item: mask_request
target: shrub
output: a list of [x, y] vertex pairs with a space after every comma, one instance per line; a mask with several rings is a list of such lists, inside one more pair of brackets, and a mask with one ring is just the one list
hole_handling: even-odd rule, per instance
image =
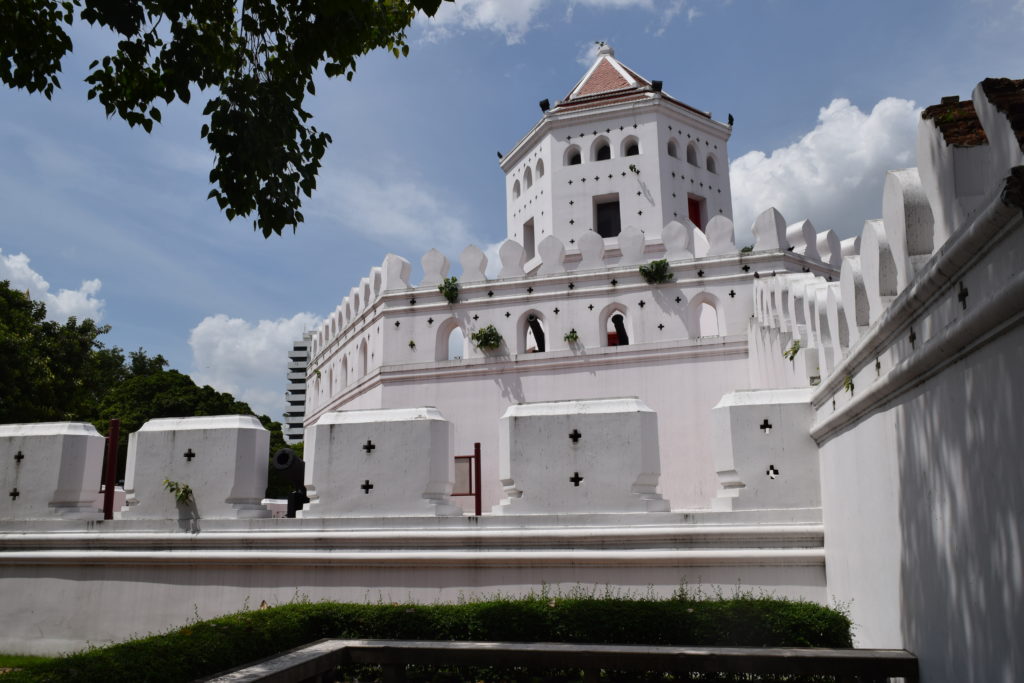
[[445, 279], [438, 287], [438, 289], [449, 304], [453, 304], [457, 302], [459, 297], [459, 290], [457, 278], [454, 275]]
[[499, 348], [503, 340], [502, 336], [493, 325], [488, 325], [472, 333], [471, 339], [479, 349], [486, 350], [494, 350]]
[[783, 357], [790, 361], [794, 361], [796, 356], [801, 348], [801, 343], [799, 339], [795, 339], [791, 344], [783, 353]]
[[578, 342], [579, 338], [578, 332], [573, 328], [566, 333], [563, 338], [566, 343], [571, 344]]
[[108, 683], [147, 681], [153, 683], [188, 681], [252, 662], [322, 638], [452, 640], [715, 646], [809, 647], [851, 647], [850, 621], [846, 615], [818, 604], [747, 596], [728, 599], [700, 600], [685, 596], [665, 600], [645, 599], [546, 596], [456, 604], [383, 604], [299, 603], [261, 610], [243, 612], [189, 625], [158, 636], [150, 636], [26, 666], [3, 677], [3, 683], [101, 681]]
[[663, 259], [653, 261], [649, 264], [639, 266], [639, 272], [648, 284], [661, 284], [669, 282], [673, 280], [674, 276], [670, 269], [668, 260]]

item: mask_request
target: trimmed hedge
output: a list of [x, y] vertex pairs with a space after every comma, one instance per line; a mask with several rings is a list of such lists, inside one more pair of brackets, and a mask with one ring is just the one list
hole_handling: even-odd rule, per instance
[[254, 661], [323, 638], [356, 638], [595, 643], [710, 646], [819, 647], [851, 647], [850, 620], [841, 612], [812, 603], [786, 601], [764, 597], [700, 600], [685, 597], [664, 600], [584, 597], [552, 598], [544, 596], [457, 604], [390, 604], [296, 603], [268, 609], [244, 612], [192, 624], [168, 633], [89, 650], [34, 665], [1, 677], [4, 683], [65, 681], [158, 682], [188, 681]]

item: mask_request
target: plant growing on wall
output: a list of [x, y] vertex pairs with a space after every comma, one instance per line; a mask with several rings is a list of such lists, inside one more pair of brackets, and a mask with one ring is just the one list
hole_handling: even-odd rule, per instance
[[783, 353], [784, 358], [790, 361], [794, 361], [796, 356], [799, 351], [801, 347], [801, 343], [799, 339], [795, 339], [791, 344]]
[[502, 336], [493, 325], [488, 325], [472, 333], [471, 339], [478, 348], [482, 350], [494, 350], [500, 347], [503, 340]]
[[851, 375], [845, 375], [843, 382], [843, 389], [852, 395], [854, 388], [854, 384]]
[[438, 289], [449, 304], [453, 304], [457, 302], [459, 297], [459, 291], [457, 278], [454, 275], [445, 279], [438, 287]]
[[410, 340], [408, 343], [408, 345], [410, 349], [414, 349], [416, 348], [416, 344], [414, 340]]
[[579, 341], [579, 337], [577, 331], [573, 328], [566, 333], [563, 338], [565, 342], [569, 344], [573, 344]]
[[754, 252], [753, 251], [753, 245], [748, 245], [741, 248], [740, 252], [741, 254]]
[[646, 265], [639, 266], [639, 272], [648, 284], [661, 284], [669, 282], [673, 280], [674, 276], [670, 269], [668, 260], [664, 259], [655, 260]]
[[638, 175], [640, 174], [640, 170], [638, 168], [635, 164], [629, 164], [628, 169], [633, 173]]
[[188, 504], [193, 498], [193, 491], [189, 485], [167, 479], [165, 479], [163, 483], [165, 489], [173, 495], [177, 503], [182, 504]]

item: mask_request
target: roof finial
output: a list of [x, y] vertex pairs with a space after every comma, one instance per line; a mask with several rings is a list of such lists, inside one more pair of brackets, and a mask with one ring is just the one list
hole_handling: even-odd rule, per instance
[[606, 55], [614, 58], [614, 49], [609, 45], [603, 41], [595, 41], [599, 48], [597, 53], [599, 56]]

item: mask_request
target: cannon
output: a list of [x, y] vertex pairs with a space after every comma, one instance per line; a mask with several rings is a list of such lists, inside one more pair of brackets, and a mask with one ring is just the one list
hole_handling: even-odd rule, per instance
[[280, 471], [292, 488], [287, 497], [288, 504], [286, 517], [295, 519], [296, 513], [304, 504], [309, 502], [304, 483], [304, 473], [305, 465], [303, 460], [297, 457], [293, 449], [287, 448], [281, 448], [272, 456], [272, 465], [276, 471]]

